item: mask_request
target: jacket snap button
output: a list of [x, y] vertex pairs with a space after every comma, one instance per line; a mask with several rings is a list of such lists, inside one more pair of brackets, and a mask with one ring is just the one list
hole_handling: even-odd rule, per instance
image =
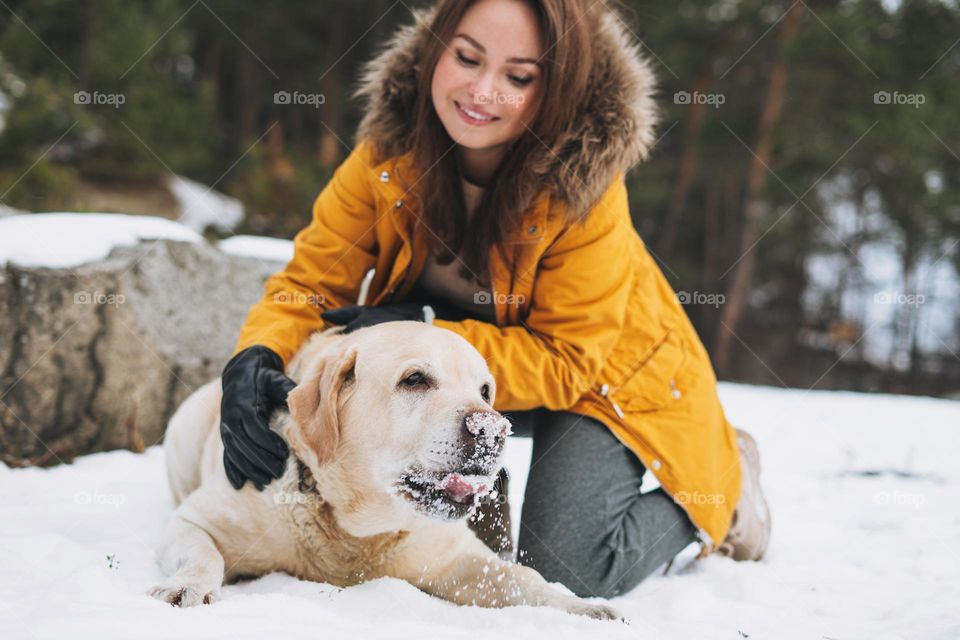
[[534, 225], [530, 227], [529, 226], [528, 232], [531, 234], [535, 233], [537, 229], [537, 227], [538, 226]]
[[395, 207], [398, 209], [402, 207], [403, 205], [404, 204], [402, 199], [396, 202]]
[[603, 384], [601, 387], [600, 392], [601, 396], [606, 396], [609, 390], [608, 384]]
[[387, 171], [382, 171], [379, 177], [380, 181], [386, 184], [389, 180], [389, 172]]
[[673, 398], [678, 399], [682, 397], [682, 395], [681, 391], [677, 389], [672, 389], [672, 394]]
[[651, 466], [654, 470], [659, 470], [661, 466], [661, 464], [659, 460], [653, 460]]

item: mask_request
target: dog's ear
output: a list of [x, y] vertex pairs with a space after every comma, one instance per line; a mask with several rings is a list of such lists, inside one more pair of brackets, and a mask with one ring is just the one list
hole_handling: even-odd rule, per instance
[[291, 416], [296, 426], [302, 433], [305, 444], [316, 454], [318, 463], [322, 465], [332, 459], [339, 440], [340, 430], [338, 407], [340, 393], [344, 385], [354, 374], [357, 352], [355, 346], [343, 351], [337, 351], [321, 356], [318, 366], [288, 394], [287, 401]]

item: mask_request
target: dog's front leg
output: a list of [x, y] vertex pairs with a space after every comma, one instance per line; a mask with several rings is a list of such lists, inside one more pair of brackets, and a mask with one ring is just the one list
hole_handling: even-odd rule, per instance
[[623, 619], [621, 615], [610, 606], [590, 603], [578, 597], [562, 593], [552, 586], [534, 569], [503, 560], [491, 553], [471, 553], [457, 556], [451, 563], [433, 570], [429, 568], [411, 582], [428, 593], [458, 604], [484, 607], [529, 606], [547, 606], [561, 609], [570, 613], [604, 620]]
[[172, 605], [184, 607], [211, 603], [218, 599], [224, 576], [224, 560], [209, 534], [200, 527], [174, 513], [165, 531], [158, 562], [163, 571], [170, 577], [163, 583], [152, 588], [146, 593]]

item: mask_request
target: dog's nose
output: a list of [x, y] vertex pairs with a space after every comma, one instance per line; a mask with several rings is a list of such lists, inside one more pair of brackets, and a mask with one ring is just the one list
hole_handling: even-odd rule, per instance
[[510, 422], [498, 412], [487, 410], [477, 410], [466, 415], [464, 419], [464, 427], [468, 435], [477, 439], [492, 440], [500, 439], [504, 438], [512, 433]]

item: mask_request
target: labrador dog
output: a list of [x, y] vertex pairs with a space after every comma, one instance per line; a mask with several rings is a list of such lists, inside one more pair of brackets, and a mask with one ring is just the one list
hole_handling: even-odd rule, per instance
[[339, 326], [313, 335], [291, 361], [285, 373], [299, 384], [288, 396], [289, 411], [277, 411], [270, 426], [287, 440], [291, 453], [283, 476], [259, 492], [248, 483], [237, 492], [225, 476], [219, 427], [220, 379], [201, 387], [183, 402], [169, 422], [164, 445], [169, 480], [177, 506], [164, 534], [157, 560], [169, 579], [147, 592], [154, 597], [180, 607], [217, 601], [222, 583], [279, 570], [302, 579], [343, 587], [386, 576], [405, 580], [423, 591], [456, 604], [495, 607], [523, 605], [548, 606], [599, 619], [621, 618], [610, 606], [588, 602], [554, 588], [533, 568], [502, 560], [470, 531], [465, 521], [491, 487], [502, 464], [503, 446], [510, 431], [509, 422], [492, 408], [497, 387], [484, 359], [468, 341], [452, 332], [419, 322], [403, 321], [380, 324], [344, 334]]

